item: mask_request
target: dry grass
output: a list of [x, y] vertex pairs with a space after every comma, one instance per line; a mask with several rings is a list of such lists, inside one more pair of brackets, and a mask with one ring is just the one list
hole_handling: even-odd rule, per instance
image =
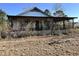
[[[7, 40], [9, 39], [2, 40], [1, 38], [0, 45], [0, 54], [1, 56], [5, 55], [8, 56], [6, 55], [11, 56], [15, 56], [13, 55], [18, 56], [51, 56], [49, 55], [54, 56], [59, 56], [63, 55], [64, 57], [65, 55], [68, 56], [66, 55], [71, 56], [69, 55], [73, 56], [72, 55], [76, 56], [79, 55], [79, 34], [75, 34], [71, 36], [44, 36], [40, 37], [42, 36], [38, 37], [36, 36], [24, 38], [17, 39], [13, 39]], [[53, 41], [60, 41], [60, 43], [56, 44], [58, 43], [56, 43], [49, 45], [48, 43]]]

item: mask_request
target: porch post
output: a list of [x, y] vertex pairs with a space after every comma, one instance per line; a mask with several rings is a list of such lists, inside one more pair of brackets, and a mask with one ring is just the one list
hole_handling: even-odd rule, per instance
[[63, 28], [64, 32], [63, 32], [65, 35], [66, 31], [65, 20], [63, 22]]
[[72, 28], [74, 28], [74, 19], [72, 19]]
[[65, 20], [63, 20], [63, 29], [65, 29]]
[[50, 23], [50, 29], [51, 33], [50, 33], [52, 36], [53, 28], [53, 20], [51, 20]]

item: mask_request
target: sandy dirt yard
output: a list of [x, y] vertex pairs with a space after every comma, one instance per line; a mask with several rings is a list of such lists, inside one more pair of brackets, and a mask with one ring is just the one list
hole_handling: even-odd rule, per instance
[[0, 45], [0, 55], [3, 56], [78, 56], [79, 54], [79, 33], [71, 35], [54, 36], [35, 36], [23, 38], [11, 39], [7, 40], [9, 39], [4, 39], [2, 40], [1, 38]]

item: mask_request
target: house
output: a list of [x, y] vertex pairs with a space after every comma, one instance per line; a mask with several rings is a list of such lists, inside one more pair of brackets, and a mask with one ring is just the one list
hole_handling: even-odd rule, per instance
[[43, 11], [40, 9], [36, 7], [33, 8], [29, 9], [17, 15], [8, 15], [8, 17], [11, 29], [9, 30], [14, 31], [26, 31], [26, 33], [35, 34], [35, 33], [39, 33], [40, 34], [41, 32], [42, 35], [47, 34], [51, 34], [57, 30], [60, 29], [59, 25], [58, 27], [59, 23], [60, 22], [64, 23], [63, 24], [61, 28], [63, 28], [61, 29], [66, 29], [65, 22], [66, 21], [71, 20], [75, 20], [73, 19], [77, 17], [57, 17], [51, 16], [50, 12], [48, 11], [50, 10], [45, 9], [47, 10]]

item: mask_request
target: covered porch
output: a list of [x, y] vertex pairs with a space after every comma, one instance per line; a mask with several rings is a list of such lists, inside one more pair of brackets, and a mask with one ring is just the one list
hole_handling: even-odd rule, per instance
[[[10, 24], [11, 29], [9, 30], [14, 31], [26, 31], [24, 32], [30, 35], [47, 35], [60, 34], [64, 32], [67, 32], [69, 29], [74, 28], [74, 19], [78, 17], [44, 17], [40, 16], [42, 17], [30, 16], [11, 16], [9, 15], [8, 17]], [[72, 23], [71, 21], [72, 24], [70, 26], [70, 24], [69, 20], [70, 21], [71, 19]]]

